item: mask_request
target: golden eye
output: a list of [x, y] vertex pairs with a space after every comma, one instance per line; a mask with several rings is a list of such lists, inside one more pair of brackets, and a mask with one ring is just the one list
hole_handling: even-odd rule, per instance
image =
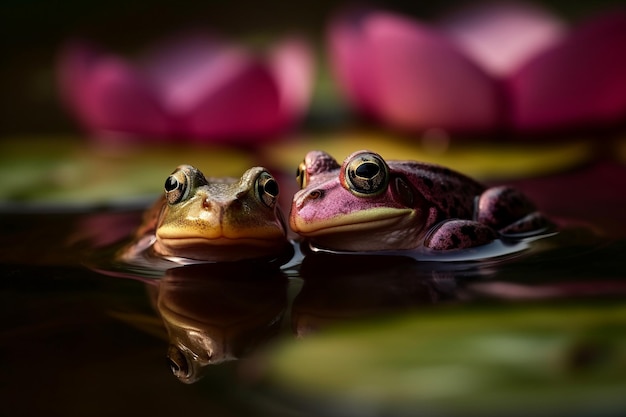
[[380, 156], [374, 153], [365, 152], [354, 155], [350, 160], [345, 163], [344, 176], [344, 186], [354, 194], [364, 196], [374, 196], [385, 191], [389, 181], [389, 177], [388, 166]]
[[302, 189], [306, 187], [308, 182], [307, 175], [306, 165], [304, 161], [302, 161], [299, 165], [296, 172], [296, 180], [300, 187]]
[[167, 178], [164, 185], [166, 199], [169, 204], [175, 204], [186, 199], [189, 193], [190, 186], [190, 182], [189, 178], [182, 169], [178, 169]]
[[279, 187], [277, 182], [268, 172], [264, 171], [258, 177], [256, 183], [256, 189], [258, 198], [267, 206], [271, 208], [275, 206], [279, 193]]
[[208, 183], [202, 172], [190, 165], [180, 165], [166, 180], [164, 186], [166, 199], [169, 204], [176, 204], [187, 199], [191, 193], [191, 190]]
[[186, 356], [179, 348], [171, 344], [168, 349], [167, 356], [167, 360], [171, 370], [174, 375], [181, 380], [185, 380], [189, 378], [191, 373], [191, 368]]

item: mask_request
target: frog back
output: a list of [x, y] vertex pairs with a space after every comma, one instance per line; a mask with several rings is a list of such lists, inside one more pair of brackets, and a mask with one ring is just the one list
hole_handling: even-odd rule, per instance
[[[440, 219], [451, 218], [471, 219], [474, 215], [475, 199], [486, 189], [483, 185], [473, 179], [458, 172], [442, 166], [428, 163], [409, 161], [389, 161], [390, 171], [406, 178], [419, 194], [421, 194], [426, 203], [438, 211]], [[424, 204], [418, 198], [415, 204]]]

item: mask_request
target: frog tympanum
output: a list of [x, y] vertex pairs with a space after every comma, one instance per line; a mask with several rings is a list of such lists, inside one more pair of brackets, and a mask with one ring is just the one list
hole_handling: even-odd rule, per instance
[[164, 194], [145, 215], [143, 224], [137, 231], [135, 240], [127, 251], [136, 253], [145, 249], [151, 250], [153, 255], [169, 258], [173, 257], [199, 261], [223, 262], [279, 256], [291, 247], [286, 238], [286, 227], [280, 210], [277, 205], [279, 190], [277, 182], [265, 168], [255, 167], [246, 171], [240, 179], [227, 177], [221, 178], [207, 178], [197, 169], [189, 165], [180, 165], [165, 181]]
[[348, 156], [341, 165], [327, 153], [320, 151], [310, 151], [298, 168], [297, 179], [302, 189], [294, 195], [289, 221], [291, 228], [317, 248], [344, 251], [403, 250], [424, 247], [436, 250], [460, 249], [483, 245], [503, 236], [517, 236], [536, 233], [546, 229], [547, 221], [521, 192], [506, 186], [487, 188], [469, 177], [442, 166], [412, 161], [386, 161], [378, 154], [368, 151], [358, 151]]

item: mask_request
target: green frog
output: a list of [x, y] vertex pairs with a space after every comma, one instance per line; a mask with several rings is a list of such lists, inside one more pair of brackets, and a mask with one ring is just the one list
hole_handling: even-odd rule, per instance
[[177, 259], [182, 263], [198, 261], [227, 262], [261, 258], [277, 258], [288, 252], [291, 246], [287, 239], [285, 221], [277, 203], [280, 188], [273, 176], [263, 167], [251, 167], [239, 179], [230, 177], [206, 178], [201, 171], [190, 165], [181, 165], [165, 180], [163, 196], [147, 211], [131, 245], [124, 250], [122, 257], [128, 260], [147, 250], [158, 258]]
[[468, 248], [486, 244], [502, 236], [526, 236], [544, 231], [549, 223], [529, 199], [516, 189], [506, 186], [487, 188], [469, 177], [442, 166], [414, 161], [384, 160], [378, 153], [362, 150], [349, 155], [341, 165], [330, 155], [322, 151], [310, 151], [298, 168], [297, 179], [301, 188], [294, 196], [289, 221], [292, 230], [309, 241], [314, 247], [339, 251], [363, 251], [402, 250], [423, 247], [438, 251]]

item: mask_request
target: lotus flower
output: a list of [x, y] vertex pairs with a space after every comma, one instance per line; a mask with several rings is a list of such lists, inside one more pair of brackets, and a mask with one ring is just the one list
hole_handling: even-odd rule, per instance
[[563, 21], [541, 9], [521, 4], [499, 4], [470, 9], [451, 17], [435, 27], [400, 15], [378, 10], [342, 13], [330, 22], [328, 37], [331, 62], [339, 85], [350, 103], [359, 111], [397, 128], [409, 131], [424, 131], [433, 127], [455, 132], [494, 132], [504, 128], [516, 131], [550, 131], [624, 120], [626, 113], [626, 10], [602, 15], [571, 31]]
[[288, 39], [276, 45], [262, 58], [243, 48], [221, 42], [209, 35], [195, 34], [175, 39], [158, 46], [134, 65], [119, 57], [103, 52], [85, 42], [73, 42], [63, 49], [59, 62], [59, 82], [62, 98], [87, 130], [99, 137], [119, 137], [181, 139], [242, 144], [272, 139], [296, 123], [306, 110], [311, 90], [313, 65], [311, 52], [305, 43], [297, 39]]

